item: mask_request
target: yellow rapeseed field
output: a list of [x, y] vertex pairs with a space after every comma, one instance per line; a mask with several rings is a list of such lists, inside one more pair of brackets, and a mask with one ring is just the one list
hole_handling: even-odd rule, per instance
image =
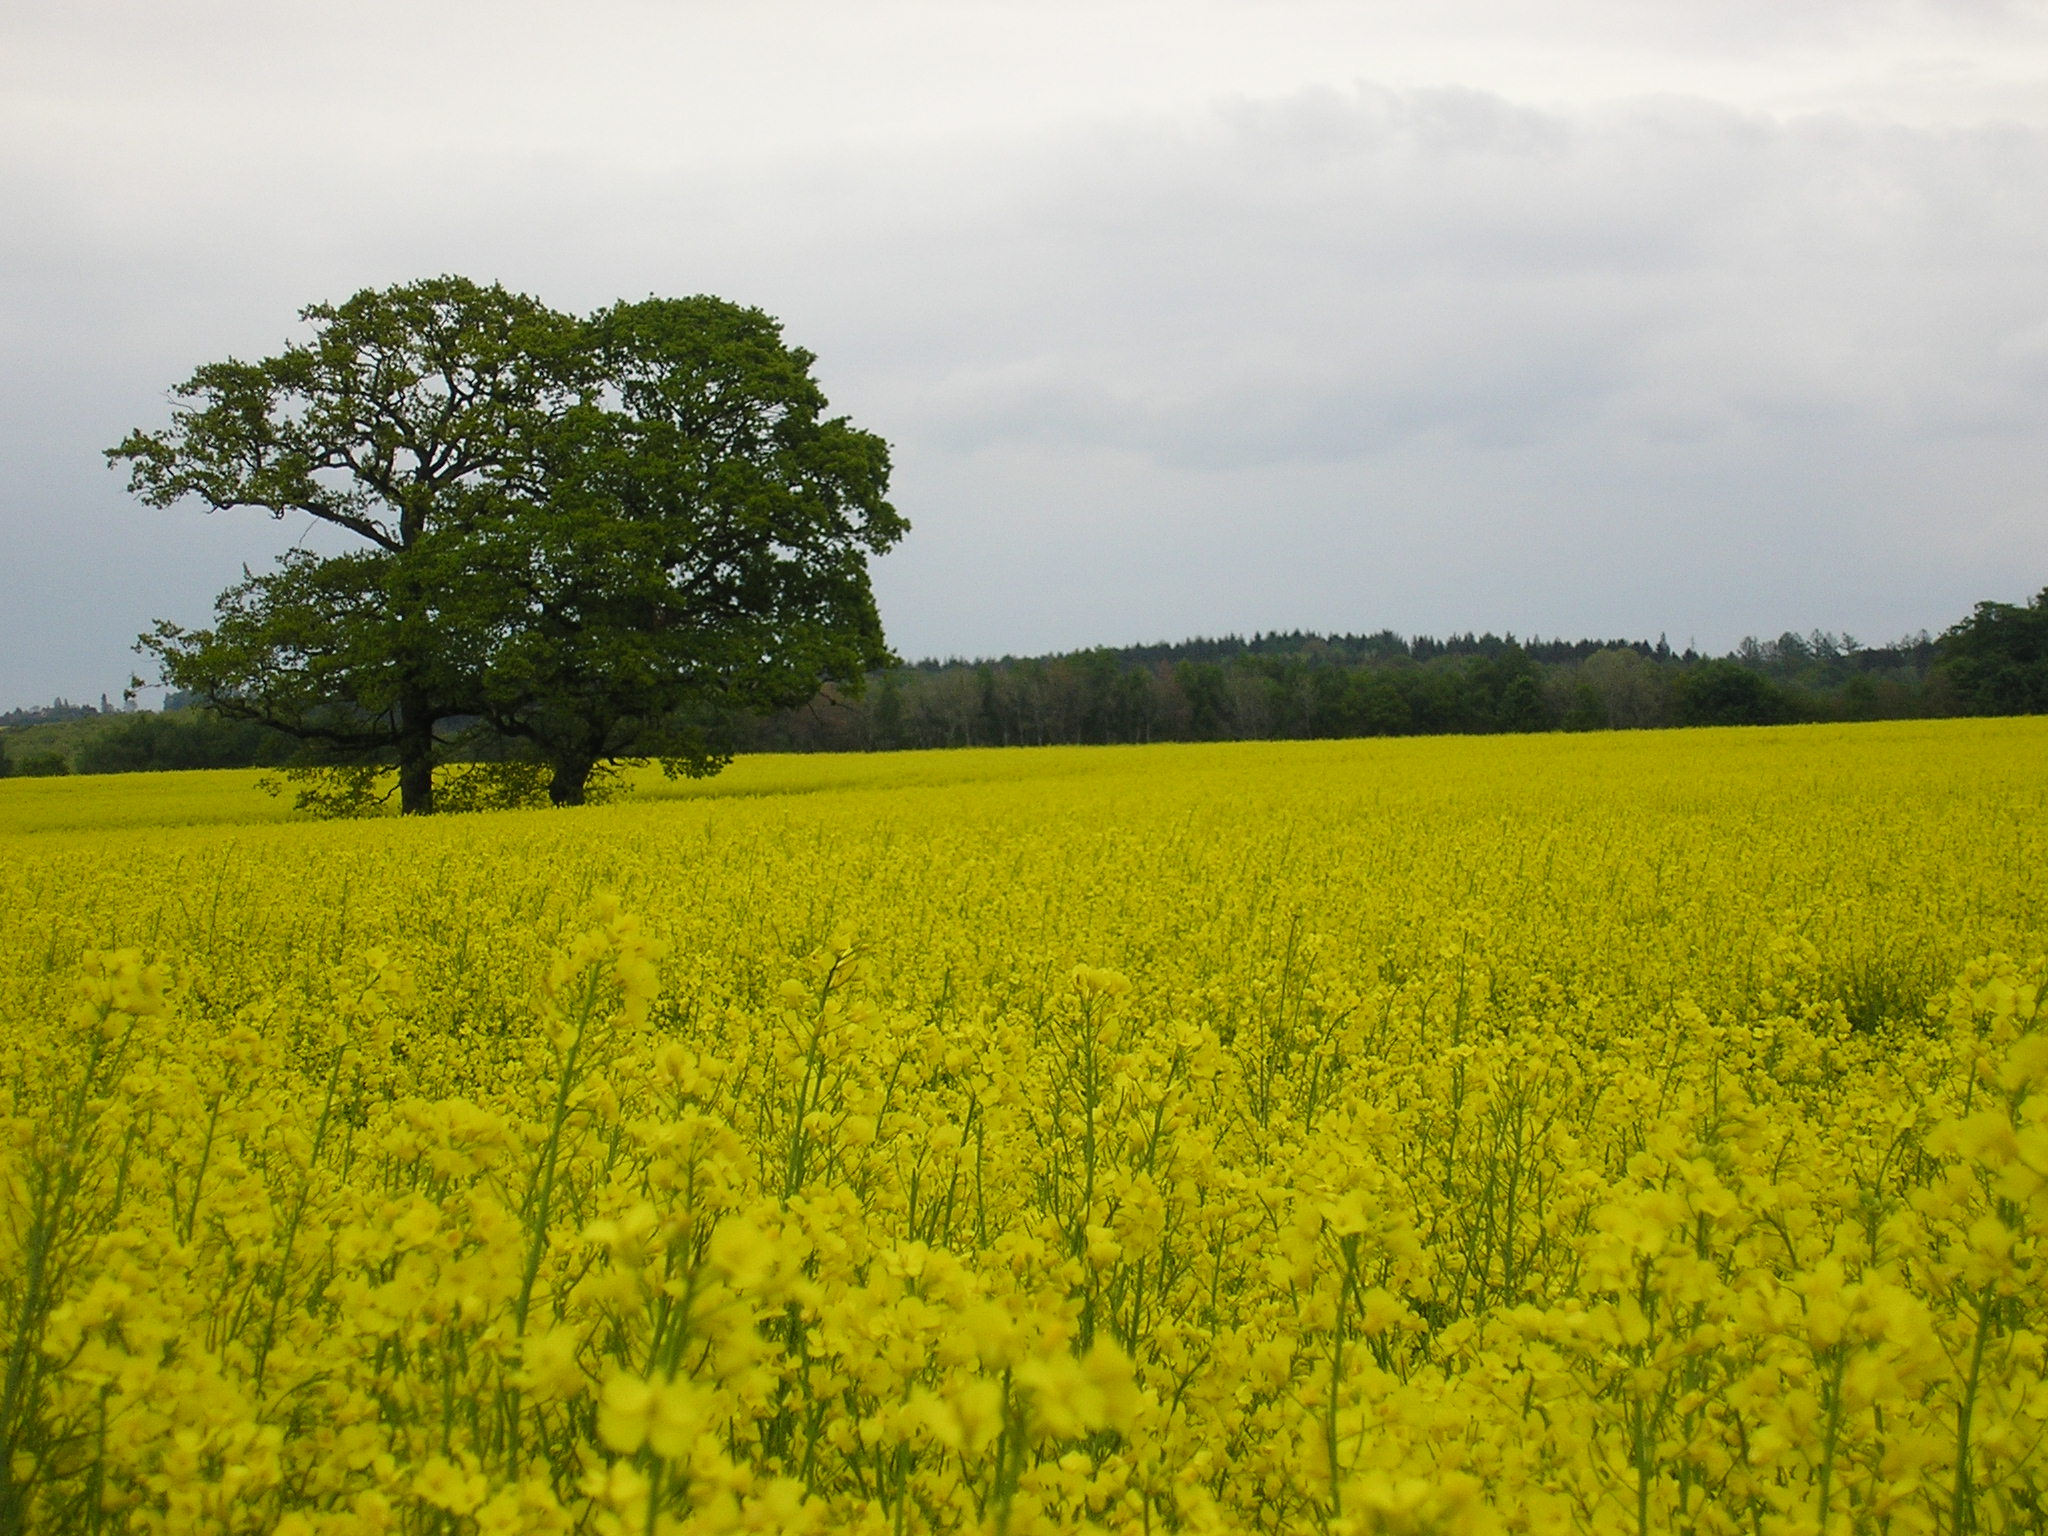
[[835, 1531], [1973, 1533], [2048, 1529], [2048, 1023], [2037, 1013], [2048, 937], [2048, 719], [1743, 731], [742, 760], [724, 776], [582, 811], [304, 824], [238, 774], [0, 783], [0, 1214], [2, 1530], [335, 1533]]

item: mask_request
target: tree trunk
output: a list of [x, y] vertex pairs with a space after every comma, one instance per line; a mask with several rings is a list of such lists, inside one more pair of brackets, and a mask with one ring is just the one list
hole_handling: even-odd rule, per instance
[[428, 815], [434, 812], [433, 776], [434, 723], [432, 711], [417, 696], [407, 695], [402, 699], [398, 742], [400, 811], [402, 815]]
[[595, 764], [593, 758], [555, 758], [553, 775], [549, 787], [549, 799], [554, 806], [579, 806], [584, 804], [587, 780]]

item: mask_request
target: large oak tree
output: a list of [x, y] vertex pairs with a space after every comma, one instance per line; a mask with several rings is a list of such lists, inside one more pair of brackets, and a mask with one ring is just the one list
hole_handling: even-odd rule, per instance
[[866, 558], [891, 546], [907, 527], [884, 500], [890, 470], [886, 444], [839, 418], [827, 418], [809, 352], [784, 346], [776, 324], [761, 312], [702, 297], [620, 304], [589, 319], [585, 335], [602, 396], [569, 413], [551, 439], [530, 515], [473, 529], [463, 546], [482, 601], [464, 612], [466, 653], [479, 658], [485, 687], [480, 710], [501, 735], [530, 742], [555, 769], [550, 794], [557, 803], [575, 803], [594, 764], [619, 757], [654, 757], [696, 770], [721, 762], [719, 724], [740, 710], [764, 711], [806, 703], [826, 680], [853, 687], [889, 658], [868, 580]]
[[264, 721], [339, 759], [396, 762], [402, 811], [433, 810], [433, 768], [449, 721], [477, 722], [550, 766], [554, 801], [576, 804], [596, 763], [655, 756], [677, 771], [706, 772], [722, 762], [722, 725], [738, 711], [799, 703], [827, 680], [854, 687], [888, 658], [865, 567], [908, 528], [887, 502], [887, 445], [826, 411], [807, 352], [785, 346], [774, 320], [713, 297], [623, 304], [581, 320], [496, 287], [445, 276], [305, 309], [314, 336], [258, 363], [211, 363], [178, 387], [169, 430], [133, 433], [109, 453], [145, 501], [304, 514], [357, 536], [362, 548], [333, 558], [297, 551], [226, 591], [208, 630], [159, 623], [142, 643], [159, 657], [165, 679], [231, 716]]

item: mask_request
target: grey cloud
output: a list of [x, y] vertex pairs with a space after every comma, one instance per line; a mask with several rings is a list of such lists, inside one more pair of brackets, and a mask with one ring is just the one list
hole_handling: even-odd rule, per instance
[[[955, 287], [926, 323], [925, 387], [905, 380], [906, 401], [954, 447], [1003, 440], [1091, 442], [1201, 465], [1366, 455], [1408, 434], [1442, 433], [1448, 441], [1528, 442], [1593, 418], [1656, 438], [1846, 418], [1952, 427], [2015, 425], [2039, 404], [2004, 358], [2040, 313], [2035, 280], [2048, 240], [2010, 209], [2048, 206], [2048, 153], [2034, 132], [1916, 133], [1823, 121], [1782, 124], [1663, 103], [1578, 122], [1456, 92], [1411, 99], [1369, 89], [1224, 112], [1201, 133], [1091, 143], [1043, 166], [1006, 218], [957, 235], [925, 295]], [[977, 288], [958, 288], [961, 267], [995, 275]]]
[[909, 654], [1023, 650], [1265, 626], [1692, 635], [1720, 647], [1747, 631], [1823, 625], [1877, 637], [1956, 616], [1977, 596], [2021, 597], [2048, 578], [2044, 268], [2048, 140], [2024, 123], [1919, 128], [1838, 113], [1777, 116], [1675, 95], [1586, 107], [1475, 89], [1418, 90], [1359, 84], [1226, 99], [1196, 111], [1111, 112], [1028, 131], [988, 128], [784, 156], [583, 155], [526, 142], [486, 155], [467, 139], [404, 158], [303, 142], [295, 180], [267, 180], [255, 149], [226, 176], [193, 167], [173, 130], [147, 152], [96, 141], [91, 176], [53, 149], [0, 162], [0, 200], [22, 215], [0, 231], [6, 376], [0, 379], [0, 703], [118, 685], [132, 634], [157, 615], [194, 622], [242, 560], [263, 560], [301, 528], [132, 507], [96, 454], [130, 425], [162, 417], [164, 388], [207, 357], [272, 349], [303, 302], [445, 269], [501, 279], [573, 308], [647, 292], [713, 291], [770, 309], [813, 351], [836, 406], [897, 442], [898, 500], [917, 528], [877, 574], [891, 636]]

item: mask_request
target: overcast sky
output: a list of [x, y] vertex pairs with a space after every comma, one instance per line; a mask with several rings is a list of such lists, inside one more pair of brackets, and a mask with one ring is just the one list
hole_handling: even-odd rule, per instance
[[306, 532], [300, 524], [132, 504], [99, 450], [167, 416], [166, 389], [202, 361], [274, 351], [304, 304], [449, 270], [526, 290], [561, 308], [704, 291], [765, 308], [812, 352], [832, 405], [895, 446], [894, 501], [914, 530], [875, 570], [888, 635], [905, 656], [1018, 653], [1270, 629], [1656, 636], [1724, 651], [1745, 634], [1823, 627], [1877, 643], [2048, 586], [2048, 4], [1863, 0], [1402, 0], [586, 0], [582, 2], [0, 1], [0, 707], [116, 691], [138, 662], [127, 646], [154, 618], [203, 623], [217, 591]]

